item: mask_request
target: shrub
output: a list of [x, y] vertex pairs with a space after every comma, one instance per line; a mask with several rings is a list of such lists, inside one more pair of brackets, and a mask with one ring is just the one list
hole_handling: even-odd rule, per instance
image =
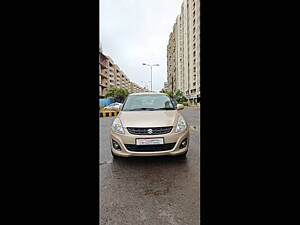
[[172, 91], [166, 90], [162, 90], [159, 92], [163, 93], [168, 94], [170, 97], [175, 99], [178, 103], [182, 104], [182, 103], [187, 101], [187, 98], [184, 96], [182, 91], [178, 90], [177, 90], [173, 93]]
[[117, 102], [123, 102], [128, 95], [129, 95], [129, 91], [127, 89], [123, 88], [110, 88], [107, 92], [106, 96], [104, 97], [110, 97], [114, 98]]
[[190, 104], [188, 102], [184, 102], [182, 103], [184, 106], [188, 106]]

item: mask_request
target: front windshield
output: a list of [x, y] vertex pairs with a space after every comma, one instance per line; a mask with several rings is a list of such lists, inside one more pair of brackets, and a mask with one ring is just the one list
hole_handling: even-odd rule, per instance
[[175, 110], [175, 108], [170, 98], [166, 95], [160, 95], [151, 94], [147, 95], [131, 95], [129, 96], [124, 104], [123, 111], [131, 111], [156, 110]]

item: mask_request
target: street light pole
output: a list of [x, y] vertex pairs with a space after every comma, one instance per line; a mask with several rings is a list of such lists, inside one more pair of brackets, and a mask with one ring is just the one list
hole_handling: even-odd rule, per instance
[[153, 65], [144, 63], [141, 65], [145, 65], [150, 67], [151, 73], [151, 93], [152, 91], [152, 66], [159, 66], [159, 64], [151, 64]]

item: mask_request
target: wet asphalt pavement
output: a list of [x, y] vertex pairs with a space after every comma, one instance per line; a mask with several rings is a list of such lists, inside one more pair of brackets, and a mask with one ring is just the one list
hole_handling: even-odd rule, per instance
[[100, 163], [99, 167], [100, 171], [100, 225], [195, 225], [200, 223], [200, 121], [200, 112], [199, 108], [186, 108], [180, 112], [184, 117], [190, 127], [190, 137], [189, 150], [186, 159], [170, 157], [130, 158], [113, 159], [110, 152], [108, 135], [110, 127], [115, 117], [104, 118], [100, 118]]

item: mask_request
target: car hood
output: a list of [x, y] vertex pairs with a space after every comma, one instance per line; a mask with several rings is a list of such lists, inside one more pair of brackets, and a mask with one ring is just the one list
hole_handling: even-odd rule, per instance
[[159, 127], [170, 126], [174, 126], [178, 119], [179, 113], [175, 110], [165, 110], [161, 111], [121, 111], [118, 116], [120, 119], [122, 123], [123, 127]]

